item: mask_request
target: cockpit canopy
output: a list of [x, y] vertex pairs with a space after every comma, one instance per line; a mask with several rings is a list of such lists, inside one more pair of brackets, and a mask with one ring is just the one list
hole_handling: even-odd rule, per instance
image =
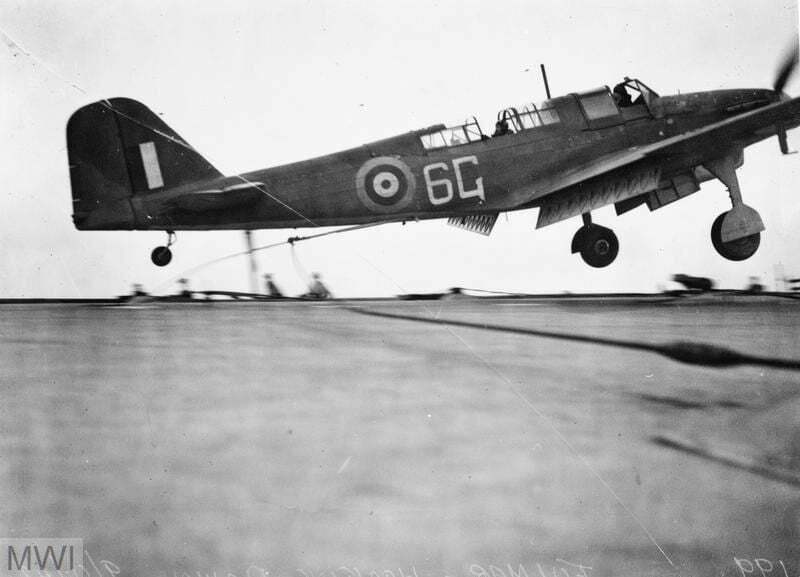
[[560, 121], [559, 114], [551, 101], [545, 101], [538, 104], [531, 103], [518, 108], [513, 107], [502, 110], [498, 113], [497, 120], [496, 129], [507, 134], [506, 130], [516, 132], [556, 123]]
[[623, 108], [640, 104], [644, 104], [649, 108], [654, 98], [657, 98], [659, 95], [638, 79], [632, 79], [624, 76], [624, 80], [616, 85], [612, 93], [618, 107]]
[[462, 145], [483, 140], [487, 138], [482, 132], [480, 127], [475, 117], [470, 117], [462, 124], [442, 128], [420, 136], [423, 147], [427, 150]]
[[[566, 115], [564, 122], [571, 127], [577, 121], [568, 109], [570, 105], [577, 111], [580, 124], [593, 128], [601, 128], [625, 122], [625, 119], [637, 118], [642, 115], [652, 114], [651, 105], [658, 94], [639, 80], [625, 77], [622, 82], [615, 85], [613, 91], [605, 86], [563, 97], [550, 99], [537, 104], [532, 103], [504, 109], [498, 113], [493, 138], [563, 122], [558, 109]], [[450, 126], [439, 125], [432, 127], [419, 136], [421, 142], [425, 150], [430, 150], [464, 145], [490, 139], [482, 131], [475, 117], [470, 117], [464, 123]], [[640, 106], [638, 113], [635, 108], [621, 115], [621, 109]], [[576, 109], [576, 100], [580, 103], [580, 107]]]
[[[597, 121], [618, 116], [622, 109], [640, 106], [649, 110], [652, 102], [658, 95], [643, 83], [638, 80], [626, 77], [623, 81], [617, 84], [611, 92], [607, 86], [605, 86], [575, 94], [579, 101], [587, 122], [591, 126], [602, 126]], [[626, 112], [627, 117], [631, 116]]]

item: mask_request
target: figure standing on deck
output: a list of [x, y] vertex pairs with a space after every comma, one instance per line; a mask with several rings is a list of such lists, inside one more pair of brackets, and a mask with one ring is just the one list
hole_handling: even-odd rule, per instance
[[185, 278], [178, 279], [179, 286], [181, 287], [178, 296], [184, 298], [193, 299], [193, 294], [189, 286], [189, 279]]
[[320, 273], [312, 273], [312, 281], [309, 287], [309, 291], [303, 295], [304, 298], [321, 299], [327, 299], [332, 297], [332, 294], [322, 281]]
[[272, 279], [272, 274], [268, 273], [263, 276], [267, 295], [272, 298], [283, 298], [283, 294], [282, 292]]

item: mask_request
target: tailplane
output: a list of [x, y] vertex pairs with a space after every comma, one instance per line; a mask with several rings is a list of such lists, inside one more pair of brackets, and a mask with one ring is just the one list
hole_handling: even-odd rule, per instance
[[218, 178], [223, 175], [198, 153], [146, 106], [134, 100], [125, 98], [113, 98], [90, 104], [79, 109], [71, 117], [67, 126], [67, 141], [73, 202], [73, 218], [76, 228], [101, 230], [138, 228], [137, 221], [131, 198], [194, 182]]

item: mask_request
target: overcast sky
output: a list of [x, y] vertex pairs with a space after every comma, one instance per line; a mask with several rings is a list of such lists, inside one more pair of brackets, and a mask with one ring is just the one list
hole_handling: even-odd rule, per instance
[[[245, 248], [241, 232], [179, 232], [172, 263], [163, 270], [150, 264], [149, 251], [165, 239], [163, 232], [76, 232], [71, 221], [71, 201], [64, 129], [70, 113], [84, 104], [106, 97], [129, 96], [145, 103], [225, 174], [237, 173], [317, 156], [440, 122], [454, 123], [474, 114], [488, 133], [498, 109], [544, 98], [537, 64], [545, 62], [554, 95], [617, 83], [624, 75], [639, 77], [661, 94], [725, 88], [770, 87], [780, 57], [797, 35], [797, 3], [788, 0], [531, 2], [414, 1], [126, 2], [92, 1], [0, 2], [0, 29], [33, 56], [1, 45], [3, 161], [0, 165], [0, 245], [3, 254], [0, 297], [90, 297], [123, 294], [137, 281], [150, 290], [173, 291], [173, 279], [195, 265]], [[503, 215], [489, 238], [448, 226], [442, 221], [380, 227], [298, 244], [294, 260], [288, 247], [262, 252], [258, 260], [262, 272], [273, 272], [286, 293], [302, 293], [305, 273], [319, 270], [337, 296], [364, 296], [442, 290], [454, 286], [524, 292], [654, 291], [677, 272], [715, 277], [723, 287], [742, 287], [753, 274], [772, 284], [774, 265], [781, 263], [788, 274], [800, 277], [800, 155], [783, 157], [774, 138], [746, 150], [739, 177], [746, 202], [760, 210], [767, 228], [758, 254], [744, 263], [725, 262], [712, 248], [708, 233], [715, 216], [729, 208], [728, 194], [719, 182], [707, 182], [696, 195], [652, 213], [643, 207], [617, 218], [612, 206], [595, 212], [595, 222], [614, 228], [620, 240], [620, 255], [608, 269], [591, 269], [569, 250], [578, 217], [535, 232], [536, 210]], [[241, 257], [191, 274], [192, 289], [247, 290], [246, 260]], [[290, 230], [255, 231], [257, 245], [279, 241], [297, 233]], [[789, 94], [800, 95], [797, 77], [786, 87]], [[800, 148], [800, 131], [790, 132], [790, 144]]]

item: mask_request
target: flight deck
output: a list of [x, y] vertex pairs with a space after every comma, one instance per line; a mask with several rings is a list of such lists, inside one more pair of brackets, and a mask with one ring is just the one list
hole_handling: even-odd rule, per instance
[[[522, 577], [722, 575], [800, 574], [800, 370], [800, 300], [775, 296], [638, 296], [591, 298], [446, 298], [437, 300], [273, 301], [248, 302], [13, 304], [0, 305], [4, 403], [0, 409], [3, 494], [0, 519], [8, 536], [49, 535], [83, 537], [91, 575], [286, 577]], [[676, 343], [740, 354], [740, 362], [696, 364], [668, 355]]]

